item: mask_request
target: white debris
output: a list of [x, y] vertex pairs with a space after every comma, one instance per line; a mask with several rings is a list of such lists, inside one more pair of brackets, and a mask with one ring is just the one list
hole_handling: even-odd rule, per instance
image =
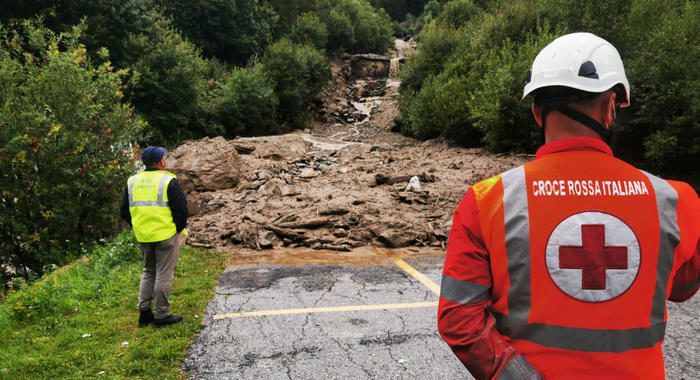
[[85, 334], [83, 334], [82, 337], [83, 338], [91, 337], [91, 334], [87, 333]]
[[419, 178], [416, 176], [414, 176], [410, 178], [409, 183], [404, 191], [408, 191], [421, 192], [421, 186]]
[[121, 347], [125, 347], [129, 345], [129, 342], [128, 341], [124, 341], [123, 343], [122, 341]]

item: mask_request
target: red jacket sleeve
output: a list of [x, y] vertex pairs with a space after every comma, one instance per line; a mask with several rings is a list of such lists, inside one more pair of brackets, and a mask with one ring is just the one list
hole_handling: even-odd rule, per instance
[[489, 261], [489, 254], [484, 243], [479, 218], [479, 214], [473, 190], [469, 189], [454, 214], [452, 227], [450, 232], [445, 264], [443, 270], [443, 275], [438, 313], [438, 329], [442, 337], [463, 364], [477, 380], [495, 380], [517, 353], [498, 332], [495, 328], [495, 320], [488, 310], [492, 280]]
[[680, 233], [680, 241], [676, 249], [676, 254], [677, 260], [681, 263], [673, 278], [672, 288], [669, 300], [676, 302], [680, 302], [688, 300], [697, 292], [700, 287], [700, 201], [694, 190], [686, 184], [681, 182], [668, 181], [676, 190], [678, 194], [677, 214]]

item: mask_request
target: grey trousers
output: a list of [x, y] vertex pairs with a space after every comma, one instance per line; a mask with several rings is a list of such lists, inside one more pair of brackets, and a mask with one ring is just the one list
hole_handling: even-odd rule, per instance
[[163, 241], [151, 243], [140, 243], [144, 265], [143, 273], [140, 284], [138, 300], [138, 307], [140, 311], [150, 311], [153, 299], [155, 302], [154, 318], [161, 319], [170, 316], [170, 304], [168, 299], [172, 288], [174, 277], [174, 272], [179, 256], [179, 234], [176, 234], [172, 237]]

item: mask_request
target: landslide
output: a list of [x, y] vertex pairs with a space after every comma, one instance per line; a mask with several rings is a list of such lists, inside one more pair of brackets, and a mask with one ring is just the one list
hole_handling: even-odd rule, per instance
[[305, 247], [322, 250], [346, 251], [367, 246], [397, 248], [414, 246], [444, 248], [451, 225], [452, 213], [470, 185], [525, 162], [529, 157], [518, 155], [494, 155], [481, 150], [454, 147], [437, 140], [420, 142], [389, 131], [397, 112], [398, 83], [395, 78], [403, 56], [411, 47], [398, 39], [392, 57], [364, 56], [345, 57], [332, 65], [333, 81], [323, 92], [322, 102], [315, 110], [311, 128], [290, 134], [229, 140], [219, 137], [186, 142], [171, 153], [168, 162], [170, 170], [177, 174], [188, 198], [191, 216], [188, 226], [190, 232], [189, 245], [224, 250], [243, 248], [258, 250]]

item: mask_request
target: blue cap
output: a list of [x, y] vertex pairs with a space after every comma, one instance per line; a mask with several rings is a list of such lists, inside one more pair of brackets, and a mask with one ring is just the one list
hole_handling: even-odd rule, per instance
[[162, 158], [167, 149], [163, 148], [164, 147], [149, 146], [142, 152], [141, 158], [144, 164], [155, 164], [159, 162]]

